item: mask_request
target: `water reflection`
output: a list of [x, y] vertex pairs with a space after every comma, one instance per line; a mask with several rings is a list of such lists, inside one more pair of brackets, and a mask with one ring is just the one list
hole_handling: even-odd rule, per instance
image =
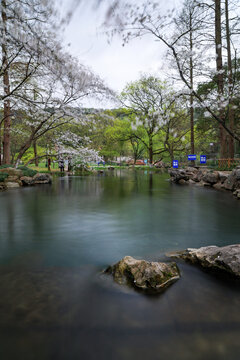
[[240, 203], [232, 199], [230, 195], [200, 188], [177, 186], [169, 183], [166, 174], [145, 173], [130, 170], [123, 172], [109, 172], [103, 175], [84, 177], [62, 177], [55, 180], [52, 186], [41, 186], [0, 193], [1, 216], [0, 221], [0, 286], [1, 290], [0, 305], [0, 355], [2, 359], [101, 359], [161, 359], [165, 357], [171, 359], [239, 359], [240, 353], [239, 343], [240, 325], [240, 287], [238, 281], [217, 278], [187, 264], [180, 263], [182, 278], [161, 296], [148, 297], [129, 289], [122, 288], [113, 282], [111, 278], [102, 276], [101, 271], [107, 264], [112, 263], [127, 255], [152, 259], [159, 259], [165, 251], [212, 244], [224, 245], [238, 242]]
[[145, 175], [140, 172], [129, 170], [124, 172], [109, 172], [105, 175], [82, 177], [62, 177], [57, 179], [51, 187], [47, 185], [23, 189], [0, 194], [1, 215], [0, 220], [0, 261], [5, 263], [15, 256], [29, 252], [40, 253], [47, 265], [63, 265], [98, 264], [102, 266], [115, 261], [127, 254], [140, 257], [153, 256], [165, 251], [204, 246], [209, 244], [224, 245], [238, 242], [238, 234], [240, 230], [239, 213], [240, 203], [233, 199], [229, 194], [221, 193], [207, 189], [202, 189], [194, 187], [183, 187], [170, 184], [166, 174], [161, 175], [152, 173]]

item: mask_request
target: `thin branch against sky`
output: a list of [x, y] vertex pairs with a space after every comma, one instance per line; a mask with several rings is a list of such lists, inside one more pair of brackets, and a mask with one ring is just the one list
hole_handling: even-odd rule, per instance
[[[82, 0], [74, 9], [71, 19], [64, 32], [64, 44], [73, 55], [78, 57], [81, 62], [89, 66], [96, 72], [116, 91], [121, 91], [128, 82], [138, 79], [141, 73], [150, 73], [164, 76], [163, 70], [165, 61], [164, 56], [166, 49], [160, 42], [156, 42], [149, 36], [133, 40], [123, 48], [121, 39], [117, 36], [109, 43], [105, 30], [102, 26], [109, 6], [109, 0], [102, 1], [100, 6], [94, 7], [94, 0], [90, 1]], [[172, 0], [169, 2], [163, 1], [162, 8], [163, 12], [170, 7], [175, 9], [181, 5], [182, 0]], [[62, 0], [61, 9], [69, 9], [69, 0]], [[139, 5], [139, 1], [131, 0], [131, 2], [135, 2]], [[76, 5], [76, 0], [72, 3]]]

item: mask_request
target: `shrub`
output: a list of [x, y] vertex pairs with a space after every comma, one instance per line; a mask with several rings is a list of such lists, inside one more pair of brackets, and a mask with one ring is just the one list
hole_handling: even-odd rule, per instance
[[6, 173], [0, 173], [0, 182], [4, 182], [4, 181], [9, 175]]
[[23, 175], [23, 176], [32, 177], [37, 174], [37, 171], [29, 168], [25, 166], [19, 166], [18, 169], [20, 169], [22, 171]]
[[13, 168], [14, 166], [13, 165], [5, 164], [3, 165], [2, 166], [1, 164], [0, 169], [10, 168]]

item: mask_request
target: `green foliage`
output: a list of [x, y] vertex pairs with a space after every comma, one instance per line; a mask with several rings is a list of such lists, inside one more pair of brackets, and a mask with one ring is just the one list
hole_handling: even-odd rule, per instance
[[[34, 159], [35, 155], [34, 156], [34, 151], [33, 147], [30, 147], [26, 152], [22, 158], [21, 160], [23, 163], [27, 163], [29, 160]], [[39, 145], [37, 147], [37, 152], [38, 156], [42, 156], [46, 154], [46, 149], [43, 147]]]
[[37, 174], [37, 171], [24, 166], [19, 166], [18, 169], [22, 170], [23, 174], [23, 176], [32, 177]]
[[[23, 176], [33, 177], [33, 176], [37, 174], [37, 171], [34, 170], [24, 166], [19, 166], [18, 169], [22, 170]], [[1, 164], [0, 169], [12, 168], [15, 166], [11, 165], [2, 165]], [[3, 178], [3, 180], [0, 180], [0, 181], [4, 181], [5, 177], [6, 179], [6, 174], [8, 177], [8, 174], [6, 173], [0, 173], [0, 179]]]
[[9, 175], [10, 174], [4, 173], [0, 173], [0, 182], [4, 182], [5, 180]]
[[131, 119], [133, 133], [135, 137], [145, 149], [144, 154], [148, 153], [149, 161], [152, 162], [159, 159], [168, 158], [169, 160], [179, 153], [185, 151], [186, 147], [185, 145], [188, 132], [189, 132], [189, 124], [187, 120], [188, 115], [186, 109], [179, 100], [179, 96], [172, 90], [170, 85], [158, 78], [151, 76], [142, 76], [139, 80], [128, 84], [121, 94], [121, 100], [127, 107], [131, 109], [134, 115]]
[[1, 164], [0, 169], [10, 168], [13, 168], [14, 166], [13, 165], [5, 164], [3, 165], [2, 166]]
[[100, 151], [100, 155], [106, 159], [110, 159], [114, 157], [127, 155], [129, 152], [129, 144], [128, 142], [130, 138], [131, 134], [130, 122], [123, 118], [121, 119], [117, 119], [110, 125], [106, 127], [104, 134], [105, 142], [102, 147]]

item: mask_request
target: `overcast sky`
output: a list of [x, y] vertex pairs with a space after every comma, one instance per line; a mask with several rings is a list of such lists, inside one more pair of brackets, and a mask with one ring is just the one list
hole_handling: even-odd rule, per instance
[[[154, 41], [151, 36], [147, 36], [141, 39], [136, 39], [123, 47], [120, 38], [116, 37], [108, 45], [108, 40], [103, 28], [101, 28], [107, 8], [104, 4], [97, 9], [92, 6], [93, 0], [83, 0], [74, 12], [73, 16], [63, 35], [65, 46], [69, 43], [68, 50], [70, 53], [78, 58], [80, 62], [88, 66], [104, 80], [113, 89], [120, 92], [128, 82], [138, 79], [141, 73], [148, 73], [162, 75], [164, 71], [164, 53], [166, 49], [162, 43]], [[162, 0], [161, 8], [163, 12], [170, 7], [178, 7], [182, 0]], [[62, 6], [69, 8], [71, 0], [62, 0]], [[140, 0], [129, 0], [138, 4]]]

